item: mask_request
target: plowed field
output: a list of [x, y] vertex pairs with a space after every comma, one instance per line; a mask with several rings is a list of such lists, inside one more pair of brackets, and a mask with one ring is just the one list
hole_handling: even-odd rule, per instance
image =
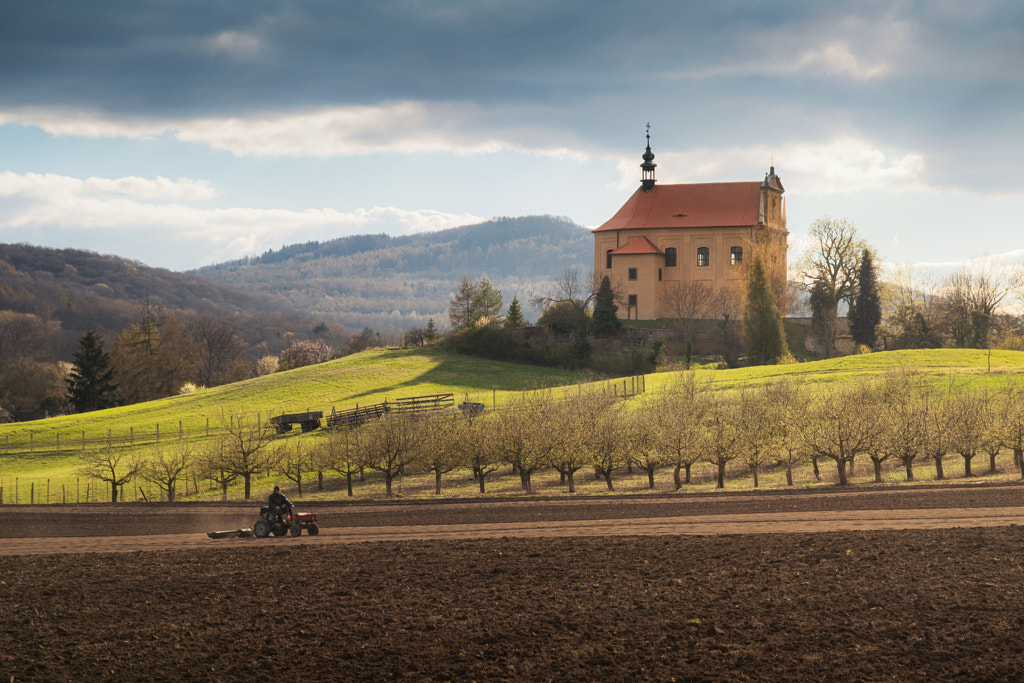
[[318, 537], [211, 540], [204, 532], [251, 525], [254, 509], [223, 506], [0, 507], [0, 669], [4, 681], [123, 680], [624, 680], [800, 680], [1024, 680], [1024, 651], [1019, 642], [1024, 620], [1024, 486], [1008, 485], [650, 498], [302, 507], [319, 514], [324, 528]]

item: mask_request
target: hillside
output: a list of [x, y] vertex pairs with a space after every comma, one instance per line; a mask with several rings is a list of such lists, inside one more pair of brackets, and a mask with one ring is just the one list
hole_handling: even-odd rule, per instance
[[304, 314], [297, 313], [286, 300], [258, 292], [248, 291], [189, 274], [178, 273], [118, 257], [80, 250], [43, 248], [24, 244], [0, 244], [0, 311], [37, 315], [42, 321], [59, 323], [48, 340], [56, 357], [69, 360], [82, 334], [93, 329], [109, 340], [138, 318], [138, 307], [147, 299], [151, 306], [169, 312], [229, 316], [246, 322], [239, 326], [251, 346], [267, 340], [268, 346], [284, 331], [309, 330], [317, 323]]
[[[363, 235], [288, 246], [254, 257], [201, 268], [192, 273], [253, 292], [282, 297], [319, 320], [335, 321], [355, 330], [367, 326], [383, 332], [425, 326], [431, 316], [439, 326], [447, 323], [448, 300], [464, 276], [474, 281], [486, 276], [494, 287], [501, 290], [506, 304], [516, 295], [525, 308], [531, 292], [543, 292], [569, 267], [585, 273], [592, 268], [593, 240], [590, 232], [566, 219], [547, 216], [500, 218], [480, 224], [436, 232], [398, 237]], [[534, 320], [541, 312], [527, 309], [526, 315]]]

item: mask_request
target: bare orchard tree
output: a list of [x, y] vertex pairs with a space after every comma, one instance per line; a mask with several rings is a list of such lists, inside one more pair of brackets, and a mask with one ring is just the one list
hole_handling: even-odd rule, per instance
[[589, 313], [592, 308], [597, 292], [597, 285], [594, 281], [593, 272], [581, 277], [576, 269], [565, 269], [546, 294], [533, 294], [530, 298], [531, 305], [542, 310], [555, 306], [564, 307], [572, 312], [572, 320], [566, 322], [572, 325], [578, 340], [585, 340], [589, 332]]
[[[879, 389], [881, 393], [878, 417], [880, 421], [880, 431], [879, 442], [883, 445], [875, 451], [881, 450], [889, 456], [896, 458], [902, 463], [907, 481], [914, 481], [913, 465], [916, 459], [926, 454], [927, 436], [927, 412], [926, 408], [930, 393], [918, 372], [902, 368], [888, 370], [881, 380]], [[875, 462], [875, 479], [881, 481], [880, 462]]]
[[799, 385], [788, 380], [780, 380], [766, 386], [764, 392], [766, 401], [775, 406], [772, 416], [777, 431], [778, 445], [771, 463], [785, 467], [788, 486], [794, 486], [793, 469], [796, 464], [806, 459], [808, 450], [802, 440], [798, 427], [804, 421], [807, 405], [806, 395], [800, 391]]
[[364, 463], [369, 468], [380, 472], [384, 475], [386, 496], [390, 498], [393, 494], [393, 481], [410, 465], [415, 462], [425, 432], [423, 418], [415, 416], [386, 416], [367, 423], [359, 429], [365, 430], [363, 435]]
[[1008, 376], [1000, 388], [1006, 408], [1003, 418], [1005, 443], [1013, 452], [1015, 465], [1021, 473], [1021, 478], [1024, 479], [1024, 385], [1018, 377]]
[[972, 461], [982, 447], [985, 432], [991, 419], [989, 412], [989, 397], [986, 391], [963, 387], [957, 390], [952, 391], [947, 405], [946, 425], [950, 449], [960, 454], [964, 462], [964, 477], [973, 477]]
[[[695, 371], [681, 372], [676, 380], [668, 385], [666, 391], [653, 395], [650, 416], [656, 427], [657, 447], [664, 456], [667, 464], [674, 465], [673, 478], [674, 488], [678, 491], [684, 483], [691, 484], [691, 467], [700, 460], [705, 449], [703, 422], [711, 404], [710, 386], [708, 382], [699, 380]], [[685, 471], [685, 479], [680, 475]]]
[[417, 460], [422, 469], [433, 473], [435, 481], [435, 495], [441, 496], [443, 476], [464, 465], [463, 431], [468, 428], [468, 422], [464, 416], [458, 413], [449, 413], [428, 418], [425, 423], [425, 437], [420, 443], [420, 452]]
[[133, 480], [141, 471], [142, 463], [137, 453], [125, 446], [109, 446], [99, 450], [90, 452], [83, 452], [80, 456], [80, 464], [78, 471], [82, 476], [96, 479], [110, 485], [111, 497], [111, 502], [118, 502], [120, 488], [125, 484]]
[[730, 284], [726, 282], [716, 293], [712, 302], [711, 314], [716, 321], [721, 353], [727, 366], [732, 367], [737, 363], [741, 346], [742, 320], [744, 305], [744, 293], [740, 282]]
[[[638, 405], [624, 413], [623, 420], [625, 428], [626, 442], [633, 462], [647, 474], [649, 488], [653, 489], [655, 485], [654, 480], [656, 470], [664, 465], [665, 461], [657, 447], [657, 426], [651, 421], [648, 405]], [[643, 402], [642, 398], [633, 402]]]
[[176, 501], [177, 484], [182, 478], [187, 478], [189, 470], [197, 463], [197, 448], [194, 443], [188, 440], [179, 440], [168, 446], [162, 446], [157, 449], [154, 455], [144, 462], [139, 475], [145, 480], [156, 485], [166, 496], [168, 502], [172, 503]]
[[321, 437], [317, 447], [317, 460], [322, 466], [335, 472], [345, 479], [347, 494], [350, 498], [354, 495], [353, 486], [353, 477], [361, 473], [363, 465], [361, 463], [362, 442], [364, 431], [359, 428], [351, 428], [347, 426], [334, 429], [326, 430]]
[[879, 423], [871, 408], [876, 402], [870, 386], [864, 382], [851, 387], [831, 387], [822, 389], [809, 406], [807, 419], [801, 427], [802, 436], [812, 454], [832, 459], [836, 463], [839, 485], [848, 485], [848, 468], [858, 454], [868, 452], [879, 436]]
[[228, 488], [237, 480], [238, 475], [225, 469], [224, 464], [227, 460], [223, 452], [228, 446], [228, 440], [222, 436], [217, 438], [208, 440], [203, 444], [198, 454], [198, 459], [196, 465], [196, 470], [203, 479], [211, 481], [221, 493], [221, 500], [227, 500]]
[[296, 484], [298, 497], [303, 497], [303, 483], [305, 475], [314, 468], [313, 455], [314, 451], [303, 440], [293, 439], [290, 444], [286, 444], [277, 449], [276, 464], [276, 471]]
[[935, 479], [944, 480], [944, 458], [952, 448], [947, 424], [952, 409], [950, 404], [949, 389], [934, 392], [931, 400], [924, 403], [924, 419], [921, 423], [925, 426], [924, 445], [926, 456], [932, 459], [936, 470]]
[[605, 480], [608, 491], [614, 491], [613, 476], [616, 471], [626, 464], [627, 458], [625, 439], [623, 403], [610, 406], [594, 415], [591, 423], [591, 431], [584, 435], [584, 442], [590, 457], [589, 463], [593, 466], [596, 474]]
[[989, 348], [989, 336], [995, 315], [1008, 292], [1005, 274], [988, 260], [976, 262], [971, 266], [949, 276], [941, 293], [941, 320], [945, 331], [951, 339], [954, 345], [960, 348]]
[[684, 341], [692, 345], [695, 340], [697, 321], [707, 317], [713, 308], [714, 292], [712, 284], [707, 281], [685, 280], [668, 284], [665, 288], [659, 302], [659, 309], [661, 317], [674, 319], [678, 330]]
[[1006, 395], [999, 390], [989, 394], [989, 400], [987, 406], [987, 414], [981, 441], [982, 448], [989, 457], [989, 469], [988, 474], [993, 475], [997, 473], [997, 458], [1008, 442], [1007, 417], [1009, 407], [1006, 403]]
[[276, 434], [275, 427], [268, 422], [245, 415], [230, 416], [222, 414], [221, 419], [223, 431], [219, 444], [207, 454], [214, 459], [208, 463], [212, 467], [210, 471], [221, 471], [242, 479], [244, 487], [244, 499], [250, 500], [252, 479], [260, 474], [275, 469], [275, 459], [277, 454], [271, 446]]
[[549, 465], [560, 474], [561, 482], [568, 486], [569, 493], [576, 493], [575, 474], [591, 461], [587, 438], [600, 414], [612, 406], [613, 398], [606, 393], [589, 386], [578, 385], [575, 391], [570, 391], [566, 398], [566, 402], [553, 408], [560, 412], [564, 431], [555, 451], [552, 452]]
[[737, 447], [742, 450], [745, 461], [752, 474], [754, 489], [759, 487], [759, 471], [762, 466], [776, 459], [783, 444], [783, 432], [781, 406], [771, 400], [768, 386], [753, 388], [744, 388], [740, 393], [738, 411]]
[[494, 445], [503, 460], [513, 467], [519, 475], [523, 492], [532, 493], [532, 475], [547, 464], [558, 449], [558, 440], [564, 431], [556, 428], [556, 421], [560, 416], [559, 411], [553, 410], [550, 399], [543, 394], [533, 393], [514, 398], [497, 414], [492, 435]]
[[491, 438], [497, 428], [498, 421], [495, 414], [487, 415], [470, 410], [463, 413], [464, 426], [459, 432], [460, 441], [465, 467], [469, 468], [478, 484], [480, 493], [484, 494], [486, 490], [486, 476], [496, 471], [501, 461], [499, 450]]
[[739, 457], [738, 443], [739, 439], [739, 405], [737, 399], [729, 395], [718, 393], [710, 397], [709, 406], [702, 424], [706, 448], [704, 459], [717, 468], [716, 488], [725, 489], [726, 469], [729, 462]]

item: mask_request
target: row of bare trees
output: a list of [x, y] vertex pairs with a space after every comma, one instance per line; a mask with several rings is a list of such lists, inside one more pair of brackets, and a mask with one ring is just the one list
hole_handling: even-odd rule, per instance
[[321, 490], [327, 477], [343, 480], [349, 496], [354, 494], [353, 482], [367, 470], [380, 472], [390, 497], [395, 479], [406, 473], [433, 474], [436, 494], [441, 495], [444, 476], [462, 468], [470, 471], [484, 494], [488, 475], [506, 466], [518, 475], [523, 492], [532, 493], [534, 476], [541, 470], [556, 471], [569, 492], [576, 492], [576, 474], [584, 469], [603, 479], [609, 491], [623, 471], [642, 470], [653, 489], [657, 471], [671, 468], [675, 490], [689, 484], [694, 466], [713, 466], [718, 488], [724, 488], [730, 464], [740, 463], [749, 469], [755, 488], [766, 466], [783, 470], [792, 486], [796, 466], [810, 463], [817, 478], [821, 459], [835, 463], [838, 484], [848, 484], [857, 457], [869, 459], [879, 483], [886, 463], [899, 463], [908, 481], [914, 479], [914, 465], [929, 460], [938, 479], [944, 478], [944, 459], [950, 455], [962, 457], [965, 477], [975, 475], [974, 458], [988, 454], [988, 472], [997, 471], [997, 455], [1009, 449], [1019, 469], [1024, 451], [1024, 384], [1010, 377], [989, 388], [954, 375], [943, 379], [895, 368], [876, 379], [813, 387], [786, 380], [735, 390], [716, 389], [698, 373], [683, 373], [668, 389], [627, 401], [598, 390], [581, 387], [557, 399], [545, 391], [521, 395], [501, 410], [482, 414], [449, 413], [430, 417], [385, 417], [356, 428], [327, 431], [314, 438], [277, 440], [272, 426], [236, 417], [226, 424], [222, 437], [198, 443], [181, 440], [143, 460], [125, 448], [109, 448], [84, 456], [82, 473], [110, 484], [114, 502], [119, 488], [137, 476], [157, 486], [173, 502], [179, 483], [187, 477], [211, 482], [226, 497], [230, 486], [240, 484], [248, 500], [254, 479], [276, 476], [291, 480], [300, 494], [312, 481]]

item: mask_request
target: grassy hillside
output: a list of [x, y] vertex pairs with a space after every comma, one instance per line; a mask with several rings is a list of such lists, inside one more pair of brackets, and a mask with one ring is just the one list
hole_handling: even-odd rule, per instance
[[[403, 397], [448, 392], [490, 405], [495, 401], [500, 405], [514, 392], [553, 387], [570, 387], [581, 381], [594, 381], [577, 373], [496, 362], [448, 354], [432, 346], [417, 349], [369, 351], [319, 365], [276, 374], [169, 399], [74, 416], [0, 426], [0, 479], [9, 481], [15, 477], [40, 481], [73, 479], [84, 434], [86, 449], [102, 448], [110, 437], [112, 444], [130, 443], [148, 452], [157, 446], [157, 429], [162, 444], [177, 440], [180, 431], [185, 438], [202, 439], [219, 431], [222, 422], [238, 415], [263, 418], [283, 412], [341, 409]], [[982, 383], [991, 382], [1007, 374], [1024, 375], [1024, 352], [945, 349], [885, 352], [798, 364], [725, 370], [702, 370], [718, 389], [728, 390], [788, 378], [801, 383], [818, 384], [853, 381], [879, 375], [896, 366], [913, 367], [942, 380], [954, 374]], [[665, 372], [646, 377], [647, 392], [662, 391], [677, 373]], [[622, 379], [609, 382], [621, 388]]]

